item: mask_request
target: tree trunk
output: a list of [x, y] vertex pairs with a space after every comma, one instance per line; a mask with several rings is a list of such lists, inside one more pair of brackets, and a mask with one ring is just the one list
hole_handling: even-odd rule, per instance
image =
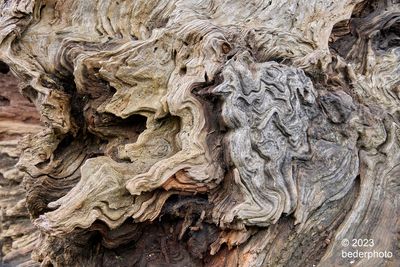
[[41, 127], [30, 103], [20, 100], [9, 74], [0, 75], [0, 156], [2, 265], [8, 266], [181, 266], [400, 266], [400, 5], [396, 0], [289, 1], [267, 0], [230, 1], [214, 0], [69, 0], [0, 0], [0, 67], [5, 74], [10, 69], [20, 82], [19, 91], [39, 110]]

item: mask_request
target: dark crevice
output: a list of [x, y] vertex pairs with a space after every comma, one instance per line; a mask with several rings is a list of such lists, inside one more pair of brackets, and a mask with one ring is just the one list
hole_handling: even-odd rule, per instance
[[184, 66], [180, 68], [179, 74], [183, 76], [184, 75], [187, 73], [187, 68], [188, 67]]
[[214, 79], [203, 83], [199, 83], [194, 85], [192, 91], [193, 95], [201, 102], [203, 106], [204, 116], [206, 119], [207, 130], [209, 133], [206, 139], [208, 146], [212, 152], [212, 156], [215, 161], [221, 163], [221, 166], [226, 166], [228, 165], [223, 163], [226, 161], [223, 148], [221, 144], [223, 144], [223, 139], [227, 131], [224, 125], [221, 114], [222, 114], [222, 108], [223, 100], [213, 92], [214, 87], [215, 88], [223, 82], [223, 77], [221, 72], [219, 72], [214, 75]]
[[[368, 53], [368, 43], [372, 40], [372, 49], [377, 53], [384, 53], [390, 49], [395, 48], [400, 46], [400, 17], [398, 12], [388, 12], [388, 5], [392, 5], [388, 2], [371, 0], [373, 1], [364, 1], [356, 5], [350, 19], [341, 21], [334, 25], [330, 38], [329, 46], [333, 54], [337, 54], [345, 59], [363, 63], [365, 55]], [[356, 44], [360, 45], [355, 50], [354, 47]]]
[[108, 140], [115, 138], [121, 138], [131, 143], [136, 142], [137, 138], [146, 128], [147, 118], [144, 116], [137, 114], [132, 115], [125, 119], [118, 117], [113, 114], [109, 113], [98, 113], [94, 110], [93, 113], [89, 114], [87, 118], [90, 132], [103, 139]]
[[10, 100], [6, 97], [0, 95], [0, 107], [9, 106], [10, 104]]
[[70, 105], [71, 109], [70, 114], [79, 128], [79, 130], [84, 132], [86, 127], [83, 110], [87, 100], [86, 96], [78, 93], [77, 90], [73, 76], [69, 76], [61, 80], [60, 83], [65, 93], [66, 92], [70, 97]]
[[0, 73], [6, 74], [10, 71], [9, 66], [5, 63], [1, 61], [0, 62]]
[[31, 103], [35, 103], [35, 102], [38, 97], [38, 93], [34, 88], [30, 86], [27, 86], [21, 89], [22, 93]]
[[206, 83], [210, 82], [209, 81], [208, 75], [207, 72], [205, 72], [204, 77]]
[[[177, 267], [184, 266], [204, 266], [210, 255], [209, 247], [219, 236], [220, 230], [210, 222], [212, 206], [208, 203], [207, 196], [199, 194], [194, 196], [173, 195], [169, 198], [164, 206], [158, 219], [154, 221], [136, 222], [130, 217], [123, 224], [115, 229], [111, 229], [102, 221], [96, 220], [89, 229], [77, 229], [72, 233], [66, 236], [57, 236], [49, 238], [48, 242], [55, 248], [54, 255], [51, 259], [52, 264], [66, 264], [63, 254], [69, 259], [76, 255], [81, 261], [82, 266], [86, 264], [92, 264], [96, 266], [119, 266], [123, 267], [140, 266], [173, 266]], [[201, 213], [206, 212], [203, 220]], [[180, 234], [185, 230], [184, 235]]]
[[384, 26], [384, 27], [378, 35], [374, 36], [373, 41], [375, 47], [380, 51], [386, 51], [389, 49], [393, 48], [400, 47], [400, 16], [396, 17], [398, 18], [394, 18], [398, 21], [388, 21]]

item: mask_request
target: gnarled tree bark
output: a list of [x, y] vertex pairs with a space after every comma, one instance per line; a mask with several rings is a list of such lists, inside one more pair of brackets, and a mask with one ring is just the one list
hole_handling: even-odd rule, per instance
[[[18, 96], [1, 95], [0, 102], [14, 118], [1, 115], [0, 132], [8, 143], [10, 135], [29, 133], [10, 149], [0, 143], [2, 189], [16, 187], [19, 193], [3, 192], [1, 206], [7, 222], [2, 227], [3, 264], [26, 266], [360, 266], [399, 266], [400, 196], [400, 47], [400, 4], [393, 0], [290, 1], [260, 0], [238, 1], [206, 0], [120, 0], [72, 1], [46, 0], [0, 0], [0, 59], [20, 80], [20, 92], [33, 103], [40, 114], [41, 126], [26, 124], [24, 105], [12, 104]], [[384, 252], [385, 256], [349, 258], [347, 252]], [[17, 204], [14, 208], [7, 204], [8, 198]], [[28, 223], [25, 204], [28, 212], [34, 228]], [[26, 191], [26, 201], [22, 193], [22, 185]]]

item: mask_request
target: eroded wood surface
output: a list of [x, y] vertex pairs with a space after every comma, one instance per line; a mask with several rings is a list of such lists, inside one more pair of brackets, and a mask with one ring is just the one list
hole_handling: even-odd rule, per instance
[[[36, 106], [43, 128], [36, 125], [37, 117], [27, 115], [28, 108], [8, 91], [0, 99], [0, 134], [6, 142], [30, 133], [18, 142], [18, 151], [5, 155], [6, 148], [0, 147], [3, 162], [18, 175], [15, 186], [25, 186], [26, 199], [19, 190], [18, 200], [23, 211], [24, 227], [17, 220], [7, 219], [16, 226], [32, 230], [22, 233], [23, 239], [35, 235], [34, 242], [21, 245], [25, 252], [21, 266], [210, 266], [399, 266], [400, 196], [400, 63], [400, 4], [395, 1], [315, 1], [264, 1], [180, 0], [120, 1], [102, 0], [90, 1], [0, 0], [0, 58], [20, 81], [20, 92]], [[359, 247], [360, 251], [391, 251], [392, 258], [355, 259], [342, 258], [342, 251], [355, 248], [343, 246], [343, 239], [374, 239], [374, 247]], [[11, 251], [3, 242], [3, 264], [14, 264]], [[33, 225], [26, 220], [25, 202]], [[1, 209], [8, 213], [10, 209], [3, 200]]]
[[25, 192], [23, 184], [24, 173], [18, 170], [15, 166], [18, 160], [21, 150], [18, 145], [27, 134], [36, 134], [42, 130], [39, 121], [39, 114], [36, 110], [34, 105], [31, 103], [18, 92], [17, 80], [9, 71], [8, 67], [0, 61], [0, 197], [0, 226], [1, 266], [15, 266], [19, 264], [28, 263], [35, 267], [35, 263], [31, 259], [31, 253], [36, 246], [39, 239], [39, 232], [30, 221], [30, 217], [26, 207]]

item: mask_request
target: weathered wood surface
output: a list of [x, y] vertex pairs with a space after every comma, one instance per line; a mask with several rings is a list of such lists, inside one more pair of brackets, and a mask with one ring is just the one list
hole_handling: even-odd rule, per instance
[[31, 253], [35, 247], [39, 239], [39, 232], [31, 222], [29, 214], [26, 208], [25, 191], [22, 182], [25, 174], [14, 167], [22, 150], [17, 146], [27, 134], [36, 134], [43, 129], [39, 125], [39, 115], [35, 108], [35, 106], [31, 103], [18, 92], [17, 82], [16, 78], [9, 73], [6, 65], [0, 62], [0, 211], [0, 242], [1, 250], [0, 254], [1, 260], [0, 266], [14, 266], [27, 262], [33, 265], [35, 263], [31, 259]]
[[[45, 266], [395, 266], [399, 266], [400, 206], [400, 5], [396, 0], [290, 1], [262, 0], [236, 1], [208, 0], [90, 1], [0, 0], [0, 58], [20, 80], [20, 92], [36, 106], [44, 126], [39, 132], [19, 123], [26, 120], [23, 105], [10, 108], [0, 122], [8, 136], [32, 133], [19, 141], [19, 151], [9, 157], [19, 157], [15, 171], [26, 190], [26, 205], [36, 230], [28, 231], [21, 236], [38, 235], [30, 262], [27, 257], [23, 267], [38, 264]], [[342, 257], [342, 252], [354, 251], [390, 251], [393, 257], [351, 259]], [[343, 247], [343, 239], [373, 239], [374, 247]], [[2, 203], [2, 209], [8, 212], [11, 208]], [[11, 250], [3, 245], [3, 254]], [[9, 97], [0, 100], [7, 105]], [[24, 244], [27, 253], [32, 248]]]

